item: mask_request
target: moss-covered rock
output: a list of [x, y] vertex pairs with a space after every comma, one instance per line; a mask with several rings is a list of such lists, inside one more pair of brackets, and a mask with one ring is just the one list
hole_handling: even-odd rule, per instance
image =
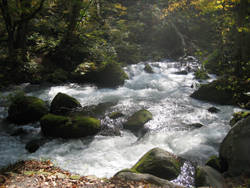
[[8, 117], [7, 119], [17, 124], [26, 124], [30, 123], [34, 121], [39, 121], [41, 117], [45, 115], [47, 113], [47, 109], [44, 103], [44, 101], [36, 97], [26, 96], [24, 96], [14, 101], [13, 100], [8, 110]]
[[227, 164], [222, 161], [218, 156], [213, 155], [213, 157], [212, 155], [205, 164], [206, 165], [211, 167], [215, 169], [221, 173], [225, 172], [226, 170], [227, 172]]
[[145, 154], [131, 169], [140, 173], [147, 173], [155, 176], [161, 178], [168, 180], [172, 180], [177, 178], [181, 171], [180, 165], [181, 167], [180, 160], [182, 159], [162, 149], [158, 148], [154, 148]]
[[86, 63], [82, 63], [77, 66], [75, 70], [71, 72], [71, 79], [77, 80], [77, 81], [81, 83], [90, 82], [94, 81], [96, 77], [97, 72], [97, 68], [95, 64], [96, 63], [90, 62], [92, 63], [88, 62], [84, 62]]
[[124, 84], [125, 80], [128, 79], [128, 76], [124, 71], [121, 66], [117, 63], [113, 62], [114, 63], [108, 63], [104, 65], [98, 70], [97, 77], [97, 84], [101, 86], [108, 87], [116, 87]]
[[220, 110], [221, 112], [221, 110], [215, 107], [211, 107], [207, 110], [211, 113], [218, 113]]
[[207, 166], [198, 166], [200, 165], [196, 166], [195, 182], [195, 186], [198, 187], [223, 187], [223, 183], [221, 178], [222, 176], [219, 172], [211, 167]]
[[219, 153], [220, 159], [228, 165], [228, 173], [232, 176], [238, 176], [244, 174], [242, 173], [249, 174], [250, 174], [250, 168], [249, 164], [250, 154], [250, 148], [249, 150], [250, 140], [249, 134], [250, 132], [250, 118], [249, 116], [242, 121], [236, 124], [228, 133], [220, 145]]
[[125, 115], [123, 113], [119, 112], [114, 112], [108, 115], [108, 117], [112, 119], [116, 119], [120, 117], [123, 117]]
[[217, 88], [224, 84], [224, 79], [219, 79], [207, 84], [201, 85], [198, 90], [194, 91], [190, 96], [192, 98], [205, 101], [212, 102], [223, 105], [237, 105], [240, 103], [247, 103], [250, 99], [250, 97], [246, 95], [242, 94], [240, 98], [236, 99], [234, 97], [234, 93], [232, 90], [226, 89], [219, 89]]
[[243, 119], [249, 116], [250, 115], [250, 111], [240, 111], [242, 112], [237, 112], [233, 114], [233, 117], [230, 121], [230, 125], [233, 126], [238, 122]]
[[144, 125], [146, 123], [151, 120], [152, 120], [152, 114], [147, 110], [146, 109], [142, 109], [142, 110], [136, 112], [130, 117], [128, 119], [123, 125], [124, 128], [127, 129], [128, 129], [132, 131], [137, 131], [141, 129]]
[[144, 68], [144, 70], [148, 73], [154, 73], [153, 69], [152, 68], [149, 64], [146, 64]]
[[88, 117], [78, 116], [80, 117], [67, 117], [48, 114], [41, 118], [40, 122], [41, 128], [45, 136], [51, 136], [65, 138], [76, 138], [94, 135], [97, 134], [100, 129], [101, 126], [100, 121], [94, 118]]
[[74, 98], [66, 94], [59, 92], [54, 98], [51, 103], [51, 105], [50, 112], [54, 114], [64, 114], [71, 110], [75, 108], [81, 107], [81, 104]]

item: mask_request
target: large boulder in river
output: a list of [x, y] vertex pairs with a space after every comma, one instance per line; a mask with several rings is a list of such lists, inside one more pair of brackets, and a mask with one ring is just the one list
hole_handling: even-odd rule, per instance
[[182, 159], [162, 149], [158, 148], [153, 148], [155, 149], [152, 149], [143, 156], [141, 158], [132, 168], [132, 171], [135, 171], [141, 173], [147, 173], [163, 179], [170, 180], [176, 179], [181, 172], [181, 168], [180, 167], [182, 162], [181, 161]]
[[229, 132], [222, 142], [220, 146], [219, 153], [220, 157], [224, 162], [228, 164], [228, 173], [232, 176], [236, 176], [240, 175], [244, 173], [246, 174], [250, 174], [250, 143], [250, 116], [248, 116], [248, 117], [234, 126]]
[[112, 62], [113, 63], [108, 63], [102, 66], [99, 70], [97, 74], [97, 84], [104, 87], [116, 87], [124, 84], [125, 80], [128, 79], [128, 75], [126, 74], [122, 68], [118, 63]]
[[144, 109], [140, 110], [136, 112], [130, 117], [128, 119], [123, 125], [124, 128], [127, 129], [131, 130], [132, 131], [139, 131], [144, 125], [146, 123], [151, 120], [152, 120], [152, 115], [148, 110]]
[[49, 136], [65, 138], [77, 138], [94, 135], [97, 134], [100, 129], [101, 125], [100, 121], [94, 118], [88, 117], [79, 116], [77, 117], [71, 117], [59, 116], [51, 114], [50, 114], [43, 116], [40, 121], [41, 128], [45, 136]]
[[54, 114], [58, 114], [59, 115], [64, 114], [68, 112], [73, 109], [81, 107], [81, 104], [74, 98], [66, 94], [59, 92], [54, 98], [51, 103], [51, 105], [50, 112]]
[[19, 99], [12, 102], [8, 110], [8, 115], [7, 119], [17, 124], [26, 124], [30, 123], [34, 121], [39, 121], [41, 117], [45, 115], [47, 112], [48, 111], [45, 105], [43, 100], [36, 97], [26, 96], [22, 96], [24, 97], [20, 97]]
[[148, 73], [154, 73], [153, 69], [152, 68], [149, 64], [145, 64], [144, 70]]
[[218, 89], [217, 87], [222, 85], [223, 83], [223, 79], [219, 79], [221, 80], [216, 80], [210, 83], [206, 84], [200, 86], [198, 90], [195, 91], [189, 96], [195, 99], [202, 100], [210, 102], [212, 102], [223, 105], [237, 105], [240, 103], [245, 103], [249, 101], [250, 99], [247, 95], [243, 95], [242, 93], [241, 97], [237, 101], [234, 97], [234, 92], [231, 90], [227, 89], [221, 90], [223, 89]]
[[196, 168], [195, 182], [195, 186], [198, 187], [223, 187], [222, 177], [221, 173], [220, 173], [216, 170], [209, 166], [199, 166], [199, 164]]

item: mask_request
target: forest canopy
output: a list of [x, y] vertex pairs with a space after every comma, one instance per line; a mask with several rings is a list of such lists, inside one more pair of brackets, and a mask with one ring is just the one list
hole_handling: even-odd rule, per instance
[[[97, 69], [105, 64], [117, 63], [121, 65], [131, 64], [146, 60], [158, 61], [162, 58], [175, 59], [192, 55], [196, 56], [203, 63], [202, 70], [211, 73], [226, 77], [221, 87], [233, 90], [237, 94], [249, 92], [249, 87], [250, 31], [250, 0], [244, 0], [132, 0], [71, 0], [0, 0], [0, 38], [1, 42], [0, 47], [1, 68], [0, 75], [1, 87], [26, 82], [30, 82], [36, 78], [48, 81], [50, 75], [64, 73], [69, 74], [83, 63], [90, 65], [90, 69]], [[79, 67], [85, 70], [85, 65]]]

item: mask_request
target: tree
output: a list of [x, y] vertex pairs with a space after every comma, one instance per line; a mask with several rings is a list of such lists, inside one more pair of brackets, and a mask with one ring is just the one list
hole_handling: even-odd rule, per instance
[[8, 35], [8, 45], [9, 55], [12, 57], [16, 55], [15, 52], [17, 49], [21, 49], [22, 59], [26, 59], [26, 55], [27, 51], [26, 46], [26, 42], [29, 24], [29, 21], [35, 17], [35, 16], [43, 7], [45, 0], [36, 1], [30, 0], [1, 0], [0, 3], [0, 7], [5, 23], [6, 28]]

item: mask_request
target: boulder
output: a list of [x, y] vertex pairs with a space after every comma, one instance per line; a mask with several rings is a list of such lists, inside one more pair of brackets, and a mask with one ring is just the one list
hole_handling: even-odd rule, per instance
[[50, 114], [43, 116], [40, 121], [41, 128], [45, 136], [49, 136], [65, 138], [77, 138], [94, 135], [97, 134], [100, 129], [100, 125], [101, 125], [100, 121], [94, 118], [88, 117], [79, 116], [77, 117], [67, 117]]
[[213, 107], [211, 107], [207, 110], [211, 113], [218, 113], [220, 111], [222, 110], [217, 109], [219, 108]]
[[163, 179], [170, 180], [176, 179], [181, 172], [181, 168], [180, 168], [182, 159], [162, 149], [158, 148], [153, 148], [155, 149], [152, 149], [143, 156], [141, 158], [132, 168], [133, 171], [136, 171], [140, 173], [147, 173]]
[[111, 62], [113, 63], [108, 63], [102, 66], [99, 70], [97, 74], [97, 85], [104, 87], [116, 87], [124, 84], [125, 80], [128, 79], [128, 76], [124, 71], [121, 66], [117, 63]]
[[81, 106], [81, 104], [74, 98], [66, 94], [59, 92], [54, 98], [51, 103], [50, 112], [54, 114], [62, 115], [66, 114], [72, 110], [73, 109], [82, 107]]
[[240, 111], [242, 112], [237, 112], [233, 114], [233, 117], [230, 121], [230, 125], [233, 126], [238, 122], [241, 120], [242, 120], [250, 115], [250, 111]]
[[153, 69], [152, 68], [149, 64], [146, 64], [144, 68], [144, 70], [148, 73], [154, 73]]
[[133, 172], [127, 171], [122, 171], [115, 175], [116, 176], [121, 177], [119, 178], [125, 179], [129, 181], [133, 180], [136, 181], [141, 181], [142, 179], [149, 183], [158, 187], [167, 188], [171, 187], [172, 188], [184, 188], [185, 186], [178, 185], [167, 180], [159, 178], [150, 174], [144, 174]]
[[226, 163], [225, 163], [217, 156], [213, 155], [213, 157], [212, 155], [205, 164], [206, 165], [211, 167], [215, 169], [221, 173], [222, 173], [226, 172], [228, 168]]
[[247, 118], [235, 125], [229, 132], [222, 142], [220, 146], [219, 153], [220, 158], [228, 165], [228, 173], [232, 176], [236, 176], [240, 175], [244, 173], [246, 174], [250, 174], [250, 146], [249, 148], [250, 142], [250, 136], [249, 138], [250, 130], [250, 117], [247, 117]]
[[144, 109], [140, 110], [136, 112], [130, 117], [128, 119], [123, 125], [124, 128], [127, 129], [132, 130], [130, 131], [135, 131], [135, 132], [140, 130], [144, 125], [145, 124], [149, 121], [152, 120], [152, 115], [148, 110]]
[[81, 83], [92, 82], [94, 81], [96, 77], [96, 73], [97, 67], [96, 68], [95, 63], [91, 62], [92, 63], [88, 62], [84, 62], [84, 63], [79, 64], [74, 71], [71, 72], [71, 79], [75, 80]]
[[107, 116], [111, 119], [116, 119], [120, 117], [123, 117], [125, 115], [123, 113], [119, 112], [114, 112], [110, 114]]
[[22, 125], [30, 123], [35, 121], [39, 121], [41, 117], [45, 115], [48, 111], [46, 107], [45, 106], [44, 101], [36, 97], [26, 96], [24, 96], [20, 98], [19, 99], [12, 102], [8, 110], [8, 115], [7, 120], [9, 120], [17, 124], [21, 124]]
[[114, 125], [109, 124], [111, 125], [106, 125], [102, 126], [100, 131], [99, 134], [103, 136], [121, 136], [121, 133], [118, 128]]
[[219, 86], [223, 83], [223, 80], [216, 80], [212, 82], [207, 84], [201, 85], [198, 90], [194, 91], [195, 92], [191, 94], [190, 97], [195, 99], [202, 100], [209, 102], [212, 102], [223, 105], [237, 105], [240, 103], [246, 103], [249, 101], [250, 97], [247, 96], [242, 94], [241, 96], [242, 97], [237, 100], [234, 98], [234, 93], [232, 90], [226, 89], [224, 90], [220, 89], [220, 90], [216, 88]]
[[177, 72], [175, 72], [175, 74], [180, 75], [187, 75], [188, 73], [188, 71], [186, 70], [181, 70]]
[[25, 149], [27, 149], [30, 153], [34, 153], [35, 152], [42, 146], [46, 143], [52, 140], [52, 138], [39, 138], [41, 139], [36, 139], [31, 141], [26, 144]]
[[207, 166], [199, 166], [199, 164], [196, 168], [195, 185], [197, 187], [223, 187], [222, 176], [219, 172], [211, 167]]
[[23, 128], [21, 128], [17, 129], [13, 134], [10, 135], [13, 136], [18, 136], [23, 134], [27, 134], [26, 133]]
[[203, 127], [204, 125], [200, 123], [194, 123], [189, 125], [190, 127], [199, 128]]

